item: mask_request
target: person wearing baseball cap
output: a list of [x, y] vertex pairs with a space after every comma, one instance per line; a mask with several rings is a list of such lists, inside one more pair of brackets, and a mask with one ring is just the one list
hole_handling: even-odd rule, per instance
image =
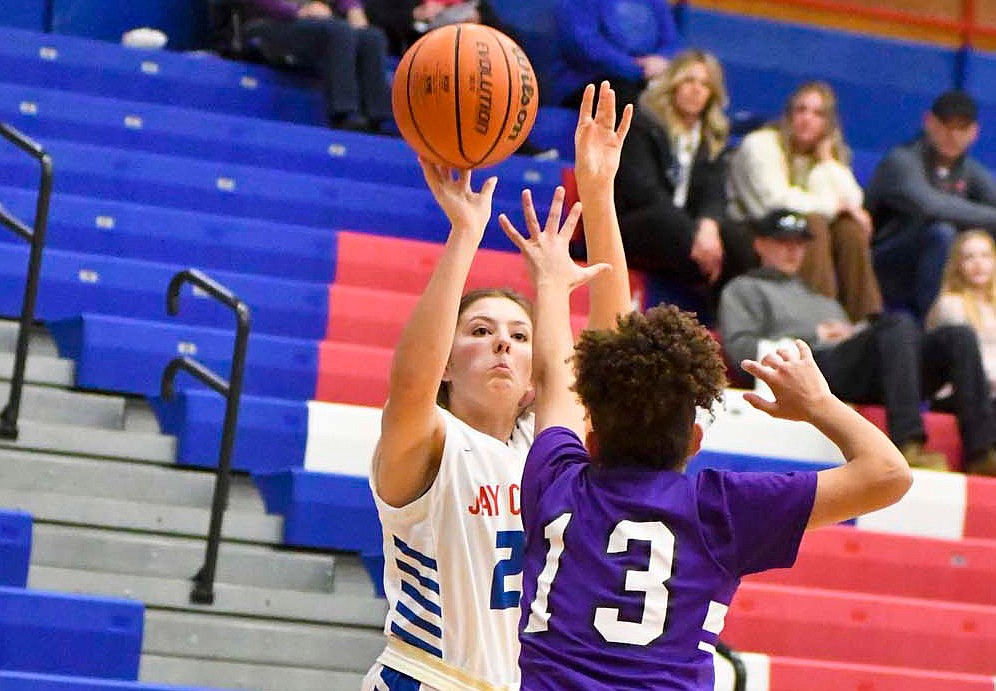
[[730, 281], [721, 293], [718, 322], [723, 346], [731, 364], [762, 357], [765, 342], [776, 344], [784, 339], [801, 339], [809, 345], [835, 396], [854, 403], [876, 402], [885, 405], [888, 433], [911, 466], [937, 470], [948, 468], [944, 456], [924, 449], [926, 435], [919, 404], [945, 383], [951, 383], [959, 393], [955, 407], [964, 446], [964, 467], [970, 472], [996, 475], [996, 422], [976, 336], [969, 325], [945, 326], [922, 335], [914, 319], [905, 313], [884, 313], [866, 321], [852, 322], [841, 304], [808, 288], [797, 276], [812, 236], [806, 216], [786, 209], [777, 209], [753, 224], [754, 244], [761, 266]]
[[877, 167], [867, 188], [866, 203], [875, 223], [872, 251], [882, 293], [888, 307], [906, 309], [921, 319], [927, 314], [939, 291], [944, 263], [956, 233], [969, 228], [980, 228], [996, 232], [996, 183], [986, 168], [967, 153], [979, 135], [978, 110], [974, 99], [965, 91], [949, 90], [937, 97], [924, 117], [922, 133], [914, 140], [891, 150]]

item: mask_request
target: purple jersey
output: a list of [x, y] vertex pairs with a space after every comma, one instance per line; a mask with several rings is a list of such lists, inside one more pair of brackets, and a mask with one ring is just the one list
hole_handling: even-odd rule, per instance
[[813, 506], [817, 473], [738, 473], [706, 470], [693, 477], [677, 472], [625, 468], [601, 469], [590, 465], [587, 451], [572, 431], [556, 426], [538, 435], [528, 456], [521, 491], [521, 510], [526, 536], [520, 628], [522, 691], [650, 689], [713, 690], [713, 651], [729, 604], [743, 574], [792, 565]]

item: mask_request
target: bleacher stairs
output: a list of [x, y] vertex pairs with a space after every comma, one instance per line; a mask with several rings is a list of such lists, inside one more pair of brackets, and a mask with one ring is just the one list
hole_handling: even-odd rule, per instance
[[[190, 580], [203, 561], [214, 474], [174, 465], [175, 439], [161, 434], [148, 404], [138, 399], [72, 390], [73, 363], [59, 358], [47, 334], [33, 332], [18, 442], [0, 442], [0, 506], [30, 512], [34, 520], [28, 589], [132, 598], [146, 603], [140, 677], [147, 682], [275, 691], [354, 690], [382, 645], [381, 631], [385, 609], [357, 557], [281, 548], [281, 518], [265, 514], [259, 495], [246, 475], [235, 476], [225, 523], [213, 606], [189, 604]], [[17, 325], [0, 321], [0, 397], [5, 398]], [[0, 689], [28, 689], [27, 682], [0, 676]]]

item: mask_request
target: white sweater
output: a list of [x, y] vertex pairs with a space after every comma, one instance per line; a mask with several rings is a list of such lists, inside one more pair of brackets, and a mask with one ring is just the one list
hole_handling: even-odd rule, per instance
[[850, 168], [835, 160], [816, 162], [811, 157], [797, 156], [793, 158], [790, 171], [788, 159], [781, 147], [777, 130], [770, 128], [763, 128], [746, 135], [731, 161], [728, 182], [729, 216], [738, 221], [761, 218], [772, 210], [783, 208], [805, 214], [816, 213], [833, 220], [842, 206], [860, 206], [863, 202], [863, 193]]

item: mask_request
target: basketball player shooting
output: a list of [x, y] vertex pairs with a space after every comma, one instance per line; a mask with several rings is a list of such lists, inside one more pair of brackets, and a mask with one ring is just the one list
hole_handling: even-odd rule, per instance
[[[751, 473], [705, 470], [693, 477], [683, 474], [688, 458], [698, 452], [703, 431], [695, 421], [697, 408], [709, 408], [724, 393], [725, 371], [718, 345], [692, 315], [666, 305], [619, 318], [616, 330], [585, 330], [575, 348], [570, 327], [568, 294], [604, 267], [581, 269], [569, 258], [567, 234], [558, 227], [559, 209], [542, 230], [528, 197], [524, 197], [527, 238], [501, 216], [501, 226], [526, 258], [537, 293], [534, 316], [535, 441], [527, 457], [521, 489], [525, 543], [519, 659], [522, 691], [656, 689], [713, 690], [713, 653], [728, 607], [743, 575], [793, 565], [804, 530], [845, 520], [896, 503], [911, 486], [911, 474], [904, 458], [884, 434], [832, 394], [804, 341], [741, 366], [771, 387], [773, 402], [747, 393], [748, 402], [775, 417], [812, 423], [839, 447], [848, 463], [821, 472]], [[585, 222], [607, 223], [585, 209]], [[586, 433], [586, 411], [592, 430]]]

